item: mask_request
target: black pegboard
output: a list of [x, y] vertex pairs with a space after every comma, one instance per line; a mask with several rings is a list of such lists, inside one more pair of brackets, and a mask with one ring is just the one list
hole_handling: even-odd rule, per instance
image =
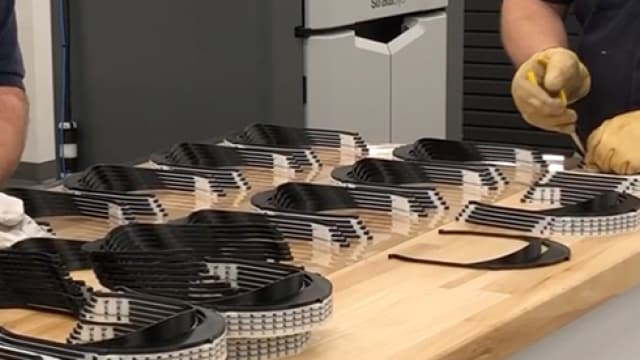
[[[551, 152], [572, 152], [573, 146], [570, 139], [566, 136], [548, 132], [532, 127], [525, 122], [515, 108], [510, 92], [511, 80], [515, 70], [503, 48], [499, 33], [501, 0], [465, 0], [464, 59], [463, 138], [467, 140], [519, 145], [535, 146]], [[574, 16], [568, 16], [567, 23], [570, 44], [574, 47], [578, 41], [580, 28]]]

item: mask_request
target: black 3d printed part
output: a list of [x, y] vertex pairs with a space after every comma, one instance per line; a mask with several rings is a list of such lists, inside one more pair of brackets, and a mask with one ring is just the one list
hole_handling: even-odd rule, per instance
[[399, 254], [390, 254], [387, 258], [408, 262], [430, 265], [485, 270], [512, 270], [525, 269], [549, 266], [570, 260], [571, 253], [569, 247], [549, 239], [529, 236], [522, 236], [480, 232], [474, 231], [440, 230], [438, 234], [445, 235], [459, 235], [500, 238], [521, 241], [528, 243], [525, 247], [515, 252], [495, 259], [473, 263], [460, 263], [420, 258]]
[[[217, 226], [220, 237], [209, 232], [216, 231], [214, 226], [192, 225], [152, 226], [162, 230], [163, 235], [140, 236], [140, 226], [134, 225], [122, 227], [103, 239], [85, 247], [90, 252], [94, 270], [101, 283], [108, 288], [126, 287], [140, 292], [175, 298], [222, 312], [227, 321], [229, 342], [229, 358], [236, 359], [248, 358], [267, 359], [295, 354], [303, 350], [309, 339], [309, 332], [321, 325], [332, 313], [331, 284], [319, 275], [306, 272], [301, 268], [269, 262], [246, 260], [259, 258], [274, 261], [285, 259], [268, 248], [258, 249], [251, 238], [271, 233], [280, 235], [270, 224], [262, 225], [231, 224]], [[207, 229], [209, 248], [201, 241], [203, 237], [186, 234], [190, 232], [202, 232], [203, 227]], [[235, 237], [235, 241], [224, 242], [225, 235]], [[196, 239], [197, 246], [184, 246], [195, 241], [189, 239]], [[248, 240], [241, 239], [242, 233], [249, 234]], [[249, 242], [253, 249], [243, 245]], [[276, 240], [276, 244], [287, 244]], [[136, 231], [122, 231], [126, 228]]]
[[526, 165], [537, 167], [546, 167], [547, 164], [539, 151], [532, 149], [518, 148], [488, 144], [465, 142], [432, 138], [423, 138], [410, 145], [401, 146], [395, 149], [393, 153], [395, 157], [405, 160], [426, 161], [436, 160], [475, 163]]
[[367, 186], [358, 186], [348, 187], [314, 184], [289, 182], [279, 186], [274, 190], [258, 193], [252, 197], [251, 202], [253, 206], [264, 211], [309, 214], [333, 210], [356, 209], [362, 209], [385, 212], [390, 214], [396, 212], [410, 216], [426, 216], [428, 210], [444, 211], [449, 207], [435, 189], [410, 189]]
[[81, 270], [90, 268], [91, 266], [88, 254], [83, 250], [83, 246], [88, 243], [84, 241], [50, 238], [28, 238], [15, 243], [9, 248], [17, 251], [43, 253], [58, 256], [69, 271]]
[[355, 151], [362, 155], [368, 154], [369, 149], [363, 138], [357, 133], [336, 130], [287, 127], [270, 124], [257, 123], [250, 125], [241, 131], [232, 135], [227, 137], [227, 141], [233, 144], [291, 148], [308, 147], [325, 147], [343, 149], [350, 149]]
[[[92, 260], [97, 264], [96, 271], [102, 283], [109, 288], [120, 286], [144, 293], [173, 298], [220, 311], [228, 319], [228, 337], [233, 338], [248, 338], [285, 336], [307, 332], [321, 324], [331, 314], [331, 285], [327, 280], [316, 274], [308, 273], [299, 268], [284, 265], [225, 258], [200, 258], [184, 253], [154, 252], [143, 255], [130, 252], [113, 252], [108, 254], [92, 255]], [[116, 275], [133, 269], [137, 272], [135, 276]]]
[[[347, 247], [352, 239], [361, 239], [361, 235], [354, 230], [348, 230], [331, 222], [285, 214], [266, 214], [246, 212], [206, 209], [191, 213], [187, 218], [182, 220], [182, 222], [192, 224], [207, 224], [212, 225], [235, 224], [241, 225], [256, 224], [269, 225], [273, 226], [282, 233], [284, 237], [291, 239], [311, 241], [316, 240], [321, 240], [339, 244]], [[364, 236], [369, 234], [363, 228], [360, 233], [364, 232]]]
[[200, 192], [210, 195], [224, 196], [224, 188], [246, 188], [247, 182], [236, 171], [230, 170], [225, 173], [221, 172], [193, 172], [182, 170], [162, 170], [119, 165], [95, 165], [82, 172], [66, 177], [63, 183], [66, 188], [81, 191], [92, 191], [116, 194], [140, 191], [170, 190], [195, 193]]
[[57, 256], [31, 251], [1, 250], [0, 255], [0, 284], [3, 290], [0, 294], [0, 307], [7, 308], [19, 307], [66, 313], [78, 319], [76, 325], [70, 333], [66, 344], [16, 334], [0, 327], [0, 356], [16, 356], [20, 359], [38, 357], [48, 360], [125, 359], [138, 358], [152, 360], [174, 359], [179, 360], [203, 359], [226, 359], [226, 327], [224, 319], [218, 314], [209, 310], [176, 300], [137, 293], [122, 289], [112, 292], [97, 292], [70, 278], [65, 269], [65, 264]]
[[232, 179], [229, 183], [213, 174], [196, 173], [183, 171], [167, 171], [118, 165], [96, 165], [80, 173], [68, 176], [64, 179], [63, 184], [68, 191], [80, 196], [87, 195], [103, 198], [125, 205], [129, 208], [135, 209], [146, 202], [152, 207], [156, 217], [151, 222], [160, 223], [165, 221], [168, 213], [154, 192], [165, 190], [184, 192], [209, 201], [218, 199], [225, 196], [224, 188], [246, 188], [247, 184], [237, 177], [234, 181], [233, 174], [227, 174]]
[[572, 204], [588, 200], [604, 192], [611, 191], [636, 195], [640, 194], [640, 177], [636, 176], [622, 176], [601, 174], [587, 173], [576, 171], [564, 171], [560, 172], [547, 172], [541, 176], [538, 180], [527, 192], [521, 201], [526, 202], [530, 202], [559, 203], [563, 205]]
[[321, 165], [315, 154], [309, 149], [264, 149], [252, 147], [237, 147], [195, 143], [179, 143], [164, 153], [153, 154], [150, 159], [155, 164], [166, 167], [180, 169], [186, 169], [194, 171], [208, 171], [228, 169], [237, 169], [244, 166], [256, 167], [273, 169], [282, 168], [298, 172], [303, 171], [303, 167], [317, 167]]
[[289, 246], [279, 231], [269, 224], [263, 225], [257, 224], [195, 225], [153, 224], [130, 224], [115, 228], [103, 239], [85, 245], [86, 250], [95, 252], [128, 251], [149, 251], [186, 250], [204, 256], [229, 257], [265, 261], [289, 261], [293, 259]]
[[528, 210], [471, 202], [457, 215], [457, 220], [474, 224], [491, 226], [533, 233], [539, 235], [587, 235], [592, 236], [617, 234], [635, 230], [640, 227], [640, 199], [628, 194], [623, 194], [615, 192], [605, 192], [585, 201], [558, 208], [543, 210]]
[[400, 161], [370, 158], [363, 158], [352, 165], [336, 167], [331, 174], [333, 179], [340, 182], [368, 185], [387, 185], [411, 187], [441, 184], [460, 186], [474, 186], [486, 188], [492, 190], [504, 187], [507, 183], [506, 178], [500, 174], [498, 169], [492, 169], [488, 166], [459, 166], [436, 162], [432, 163]]
[[138, 197], [121, 202], [117, 199], [106, 196], [74, 194], [70, 193], [22, 188], [10, 188], [3, 191], [9, 195], [20, 199], [24, 202], [25, 213], [33, 218], [73, 216], [82, 216], [106, 219], [110, 220], [117, 224], [123, 224], [137, 221], [141, 218], [163, 219], [165, 216], [155, 198], [145, 197]]

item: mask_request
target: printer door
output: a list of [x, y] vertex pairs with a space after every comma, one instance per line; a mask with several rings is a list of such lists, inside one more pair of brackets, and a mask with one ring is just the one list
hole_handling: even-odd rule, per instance
[[308, 38], [305, 44], [306, 104], [306, 119], [308, 127], [339, 129], [357, 131], [369, 142], [390, 142], [390, 130], [391, 66], [388, 46], [384, 43], [358, 37], [353, 30], [343, 30], [327, 34], [315, 35]]
[[400, 35], [389, 43], [389, 49], [391, 53], [391, 141], [395, 143], [409, 143], [414, 141], [419, 137], [425, 137], [446, 138], [446, 119], [447, 27], [446, 16], [443, 12], [423, 16], [407, 17], [404, 21], [406, 30]]

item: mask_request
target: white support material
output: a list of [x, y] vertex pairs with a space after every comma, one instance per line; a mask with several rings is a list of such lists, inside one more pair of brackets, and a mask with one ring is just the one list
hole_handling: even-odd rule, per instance
[[353, 31], [342, 31], [326, 35], [314, 36], [308, 39], [305, 46], [305, 61], [307, 81], [307, 100], [306, 111], [307, 127], [324, 128], [358, 131], [368, 142], [388, 142], [390, 123], [390, 61], [388, 48], [385, 44], [357, 37]]
[[364, 21], [399, 15], [445, 8], [448, 4], [448, 0], [305, 0], [305, 27], [312, 29], [323, 29], [334, 28]]
[[391, 89], [391, 141], [395, 143], [411, 143], [418, 137], [446, 138], [446, 95], [447, 79], [446, 75], [447, 63], [447, 25], [446, 16], [444, 12], [440, 13], [404, 19], [407, 30], [390, 43], [392, 84]]

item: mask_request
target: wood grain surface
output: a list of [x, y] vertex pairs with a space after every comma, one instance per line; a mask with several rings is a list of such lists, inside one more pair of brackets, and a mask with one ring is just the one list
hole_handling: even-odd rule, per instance
[[[436, 224], [419, 223], [404, 234], [378, 231], [378, 241], [343, 250], [326, 244], [292, 242], [293, 252], [302, 264], [327, 276], [334, 285], [334, 315], [322, 329], [314, 333], [310, 347], [294, 360], [341, 359], [391, 359], [474, 360], [502, 359], [579, 316], [596, 305], [640, 283], [640, 242], [636, 233], [604, 238], [553, 238], [571, 247], [572, 261], [550, 267], [515, 271], [481, 271], [405, 263], [386, 258], [391, 252], [461, 261], [472, 261], [497, 257], [524, 245], [518, 242], [465, 236], [438, 235], [437, 228], [464, 229], [464, 225], [453, 222], [450, 214]], [[75, 320], [68, 317], [18, 309], [0, 310], [0, 324], [12, 331], [63, 342]], [[90, 240], [108, 229], [108, 225], [77, 219], [50, 219], [59, 235]], [[171, 208], [174, 216], [182, 216], [193, 209], [185, 195], [162, 194], [163, 203]], [[522, 187], [513, 187], [498, 203], [519, 206]], [[380, 229], [389, 228], [389, 218], [369, 213], [368, 224], [381, 224]], [[97, 285], [90, 270], [71, 274], [93, 285]], [[226, 203], [230, 208], [247, 210], [247, 194], [242, 201]], [[258, 171], [254, 176], [262, 177], [266, 188], [274, 184], [273, 179]]]

